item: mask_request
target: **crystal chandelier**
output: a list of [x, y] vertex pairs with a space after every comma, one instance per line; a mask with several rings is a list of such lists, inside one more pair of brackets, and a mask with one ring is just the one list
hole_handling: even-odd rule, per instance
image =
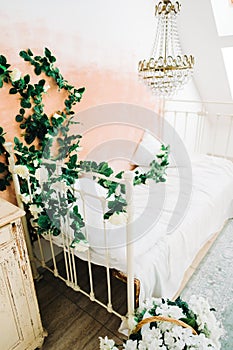
[[185, 83], [187, 83], [193, 72], [194, 58], [193, 56], [182, 55], [182, 53], [177, 30], [176, 17], [180, 10], [180, 5], [179, 1], [173, 2], [170, 0], [161, 0], [155, 7], [155, 15], [157, 19], [157, 23], [155, 39], [150, 59], [141, 61], [140, 60], [138, 69], [140, 78], [148, 85], [155, 94], [165, 96], [171, 96], [178, 90], [182, 88]]

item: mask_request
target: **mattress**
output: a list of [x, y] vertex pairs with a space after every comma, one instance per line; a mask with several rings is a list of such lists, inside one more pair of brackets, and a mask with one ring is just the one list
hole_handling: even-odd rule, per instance
[[[178, 289], [183, 278], [184, 273], [189, 266], [200, 249], [213, 234], [221, 229], [226, 219], [233, 215], [233, 163], [228, 160], [204, 155], [196, 155], [191, 160], [191, 167], [183, 169], [174, 167], [167, 170], [167, 182], [156, 184], [150, 182], [146, 185], [134, 186], [132, 197], [134, 212], [133, 219], [131, 223], [133, 235], [131, 240], [134, 250], [134, 266], [135, 276], [141, 281], [140, 301], [148, 297], [172, 297]], [[103, 188], [86, 179], [78, 182], [78, 188], [91, 193], [85, 197], [85, 205], [79, 198], [78, 202], [81, 212], [85, 216], [86, 226], [92, 262], [101, 265], [106, 265], [106, 256], [104, 247], [108, 245], [108, 257], [110, 267], [126, 272], [126, 225], [116, 226], [107, 221], [105, 232], [102, 219], [103, 207], [103, 202], [97, 199], [92, 194], [103, 197], [107, 194]], [[87, 253], [75, 250], [75, 254], [83, 260], [87, 260]], [[61, 236], [53, 237], [54, 244], [62, 246], [63, 242]], [[69, 236], [73, 235], [65, 226], [62, 230]]]

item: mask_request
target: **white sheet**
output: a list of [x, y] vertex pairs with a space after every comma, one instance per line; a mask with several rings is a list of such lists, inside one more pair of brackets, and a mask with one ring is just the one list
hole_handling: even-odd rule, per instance
[[[141, 283], [140, 299], [153, 296], [172, 297], [178, 289], [182, 280], [184, 273], [201, 247], [212, 234], [220, 230], [225, 220], [233, 214], [232, 206], [233, 194], [233, 163], [223, 159], [202, 155], [192, 160], [192, 179], [188, 172], [181, 174], [184, 178], [181, 182], [177, 168], [169, 168], [168, 173], [168, 179], [165, 183], [136, 186], [134, 190], [135, 216], [134, 216], [133, 229], [136, 233], [134, 238], [135, 266], [135, 276], [140, 279]], [[86, 212], [88, 224], [89, 240], [91, 244], [91, 254], [93, 263], [105, 265], [103, 226], [100, 213], [102, 207], [94, 200], [89, 199], [87, 203]], [[108, 241], [111, 267], [124, 271], [126, 270], [125, 245], [126, 227], [118, 227], [108, 224]], [[61, 237], [53, 237], [56, 244], [61, 245]], [[87, 253], [75, 254], [86, 261]], [[181, 204], [185, 202], [189, 204], [185, 211]], [[186, 188], [186, 193], [180, 193], [180, 188]], [[189, 186], [191, 186], [191, 196], [189, 196]], [[99, 192], [98, 187], [95, 191]]]
[[143, 256], [137, 256], [135, 260], [136, 264], [135, 268], [137, 277], [142, 281], [142, 288], [140, 296], [142, 301], [145, 297], [156, 296], [172, 297], [179, 288], [181, 282], [185, 271], [189, 266], [202, 246], [203, 246], [210, 236], [221, 229], [226, 219], [233, 216], [233, 163], [226, 160], [202, 155], [196, 158], [192, 163], [193, 180], [191, 201], [183, 221], [172, 234], [168, 235], [162, 239]]

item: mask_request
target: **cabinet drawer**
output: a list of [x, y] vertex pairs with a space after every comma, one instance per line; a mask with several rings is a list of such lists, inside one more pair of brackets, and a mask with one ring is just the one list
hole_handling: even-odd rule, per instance
[[11, 226], [10, 224], [5, 226], [0, 229], [0, 245], [2, 245], [12, 240], [13, 239], [11, 230]]

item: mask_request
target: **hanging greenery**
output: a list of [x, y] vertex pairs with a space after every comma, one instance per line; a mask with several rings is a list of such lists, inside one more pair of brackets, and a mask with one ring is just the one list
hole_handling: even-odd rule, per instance
[[[37, 233], [41, 234], [51, 232], [54, 236], [61, 233], [61, 219], [69, 215], [70, 225], [74, 233], [72, 246], [80, 247], [81, 251], [88, 246], [83, 229], [85, 224], [77, 206], [75, 197], [70, 188], [83, 172], [93, 172], [103, 175], [107, 178], [112, 177], [108, 180], [96, 178], [96, 181], [107, 190], [108, 210], [104, 215], [104, 219], [108, 219], [115, 215], [119, 215], [126, 212], [125, 187], [112, 179], [113, 171], [107, 162], [97, 163], [93, 161], [80, 161], [78, 155], [82, 135], [70, 135], [69, 131], [72, 124], [76, 123], [73, 118], [74, 113], [73, 108], [80, 101], [86, 88], [77, 88], [71, 85], [63, 77], [59, 70], [55, 65], [56, 59], [49, 49], [45, 48], [43, 56], [34, 55], [30, 49], [20, 52], [20, 57], [34, 67], [35, 76], [43, 75], [54, 81], [58, 88], [58, 92], [65, 91], [64, 108], [55, 112], [51, 115], [46, 114], [44, 108], [44, 97], [50, 87], [44, 78], [33, 84], [28, 73], [24, 77], [16, 67], [12, 70], [5, 57], [0, 55], [0, 87], [6, 84], [9, 88], [9, 94], [18, 96], [20, 103], [20, 107], [15, 119], [22, 131], [20, 138], [14, 137], [14, 151], [16, 158], [16, 165], [14, 171], [20, 176], [21, 197], [25, 204], [25, 208], [30, 214], [31, 218], [29, 223], [32, 237]], [[169, 147], [162, 146], [161, 153], [153, 160], [149, 171], [142, 174], [135, 172], [134, 185], [145, 184], [147, 179], [153, 179], [156, 183], [165, 181], [166, 169], [168, 162]], [[0, 128], [0, 154], [6, 157], [5, 162], [0, 164], [0, 172], [3, 176], [0, 181], [0, 190], [5, 190], [10, 183], [10, 175], [7, 165], [7, 153], [4, 147], [5, 140], [3, 128]], [[115, 175], [119, 180], [123, 175], [123, 171]], [[51, 151], [56, 142], [56, 155]], [[57, 171], [57, 162], [61, 164], [59, 173]], [[61, 184], [65, 185], [62, 191], [58, 189]], [[43, 176], [45, 181], [40, 181]]]

